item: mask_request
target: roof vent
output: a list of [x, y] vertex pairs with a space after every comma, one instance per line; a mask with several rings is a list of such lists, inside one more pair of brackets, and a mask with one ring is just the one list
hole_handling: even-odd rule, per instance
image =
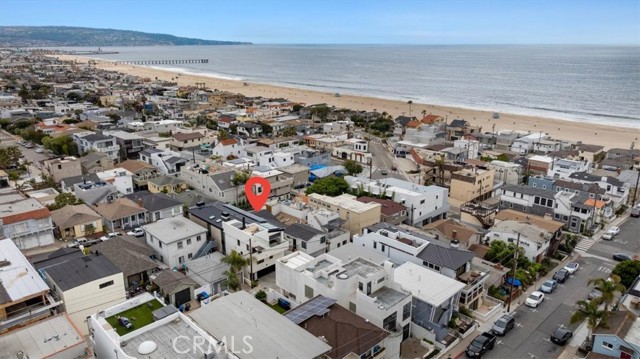
[[205, 202], [204, 201], [200, 201], [196, 203], [197, 208], [198, 207], [201, 207], [205, 205]]
[[1, 260], [0, 263], [0, 268], [9, 266], [11, 263], [10, 261], [6, 260]]
[[221, 218], [224, 220], [228, 220], [230, 217], [230, 216], [229, 212], [225, 211], [224, 210], [221, 214]]
[[458, 248], [459, 246], [459, 240], [455, 239], [453, 239], [450, 243], [450, 247], [454, 248]]

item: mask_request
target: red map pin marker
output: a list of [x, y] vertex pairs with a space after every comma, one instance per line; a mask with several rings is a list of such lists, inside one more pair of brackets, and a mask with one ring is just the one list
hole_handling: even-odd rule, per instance
[[265, 204], [269, 196], [271, 188], [270, 182], [266, 179], [262, 177], [256, 176], [250, 178], [245, 184], [245, 194], [251, 205], [254, 209], [256, 211], [260, 210]]

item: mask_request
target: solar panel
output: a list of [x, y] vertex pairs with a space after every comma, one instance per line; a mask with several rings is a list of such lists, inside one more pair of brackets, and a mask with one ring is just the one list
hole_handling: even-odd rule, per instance
[[300, 324], [305, 321], [314, 316], [321, 316], [329, 312], [329, 307], [337, 302], [335, 299], [328, 298], [323, 296], [319, 296], [312, 299], [287, 313], [285, 316], [296, 324]]

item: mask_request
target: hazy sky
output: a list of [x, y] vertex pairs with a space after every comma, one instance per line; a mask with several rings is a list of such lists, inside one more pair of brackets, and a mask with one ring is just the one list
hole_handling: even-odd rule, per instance
[[437, 1], [425, 0], [386, 1], [376, 0], [282, 0], [278, 1], [242, 0], [177, 0], [173, 1], [163, 0], [84, 0], [80, 1], [48, 0], [0, 0], [0, 25], [62, 25], [124, 29], [216, 40], [248, 41], [256, 43], [337, 44], [532, 44], [640, 44], [640, 0], [470, 0], [466, 1], [448, 0]]

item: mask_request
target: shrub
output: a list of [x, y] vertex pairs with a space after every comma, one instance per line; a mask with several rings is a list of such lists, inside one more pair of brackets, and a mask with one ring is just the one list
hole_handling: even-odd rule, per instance
[[255, 298], [259, 300], [264, 302], [266, 300], [267, 296], [266, 292], [264, 290], [260, 290], [255, 294]]

